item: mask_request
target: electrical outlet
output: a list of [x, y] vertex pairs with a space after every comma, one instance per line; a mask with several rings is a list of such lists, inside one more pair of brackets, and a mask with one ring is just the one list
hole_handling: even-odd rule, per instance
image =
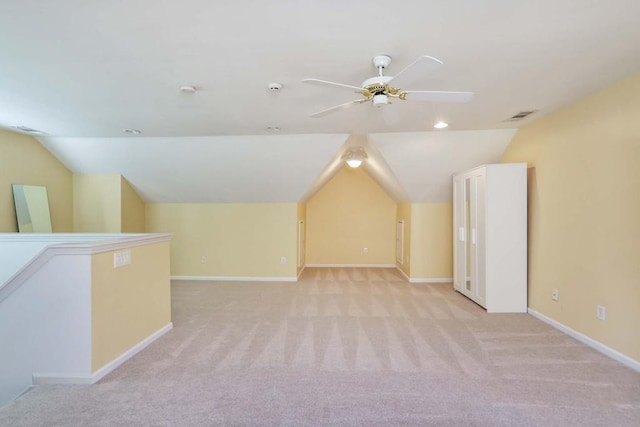
[[601, 320], [605, 320], [606, 314], [606, 309], [604, 306], [598, 305], [597, 308], [596, 315], [597, 313], [597, 318]]
[[366, 247], [365, 246], [362, 250], [362, 251], [364, 254], [368, 254], [368, 248]]
[[282, 257], [280, 258], [280, 262], [282, 265], [286, 265], [287, 263], [287, 257]]
[[203, 255], [202, 257], [201, 255], [201, 263], [206, 263], [207, 261], [207, 257]]
[[557, 301], [558, 301], [559, 296], [559, 292], [558, 289], [553, 289], [552, 294], [552, 300]]
[[126, 250], [128, 251], [118, 252], [114, 253], [114, 268], [119, 268], [128, 265], [130, 265], [132, 261], [131, 252], [130, 250]]

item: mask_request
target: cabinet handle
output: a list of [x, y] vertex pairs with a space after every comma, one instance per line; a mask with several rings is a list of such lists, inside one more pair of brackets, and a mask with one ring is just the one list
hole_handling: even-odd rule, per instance
[[459, 241], [464, 242], [465, 240], [465, 231], [464, 227], [459, 227]]

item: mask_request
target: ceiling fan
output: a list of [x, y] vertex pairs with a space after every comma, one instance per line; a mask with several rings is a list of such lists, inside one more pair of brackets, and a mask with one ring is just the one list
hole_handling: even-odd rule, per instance
[[311, 78], [302, 80], [302, 82], [317, 85], [348, 88], [360, 94], [365, 98], [355, 100], [313, 113], [311, 117], [319, 118], [340, 110], [346, 109], [354, 105], [370, 102], [372, 106], [380, 107], [390, 104], [392, 99], [440, 102], [468, 102], [473, 96], [473, 92], [431, 91], [419, 90], [415, 91], [401, 89], [444, 64], [441, 60], [425, 55], [420, 57], [406, 68], [394, 76], [387, 76], [383, 74], [385, 68], [389, 66], [392, 58], [388, 55], [375, 55], [372, 61], [378, 72], [378, 76], [372, 77], [362, 82], [361, 87]]

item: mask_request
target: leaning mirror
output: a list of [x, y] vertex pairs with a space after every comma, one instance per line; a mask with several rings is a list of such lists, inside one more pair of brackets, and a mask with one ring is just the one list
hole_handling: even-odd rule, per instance
[[48, 233], [52, 233], [52, 228], [46, 187], [17, 184], [13, 184], [13, 191], [18, 228], [18, 232]]

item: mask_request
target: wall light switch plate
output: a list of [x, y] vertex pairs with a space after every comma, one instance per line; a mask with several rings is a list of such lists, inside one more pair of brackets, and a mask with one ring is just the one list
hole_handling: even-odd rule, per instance
[[601, 320], [605, 320], [606, 316], [606, 309], [604, 306], [598, 305], [596, 315], [597, 313], [597, 318]]
[[118, 252], [114, 253], [114, 268], [119, 268], [128, 265], [130, 265], [132, 261], [131, 252], [130, 250], [126, 250], [128, 251]]
[[552, 300], [557, 301], [559, 297], [559, 293], [558, 289], [553, 289], [552, 294]]

